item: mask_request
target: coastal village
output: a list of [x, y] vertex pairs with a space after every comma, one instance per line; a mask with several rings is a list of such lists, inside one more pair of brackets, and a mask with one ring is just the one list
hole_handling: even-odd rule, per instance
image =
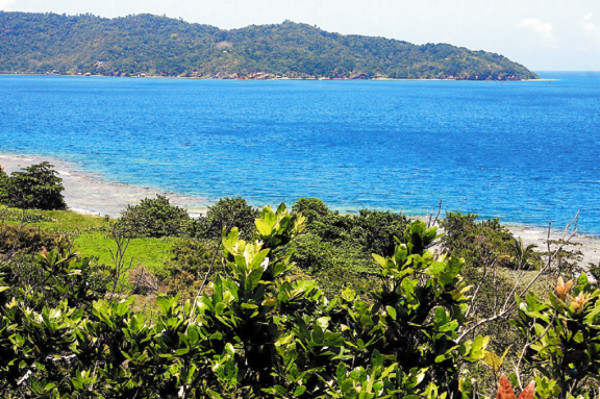
[[[198, 72], [191, 72], [191, 73], [175, 77], [183, 78], [200, 79], [233, 80], [382, 80], [386, 81], [391, 80], [475, 80], [498, 81], [519, 81], [524, 79], [517, 76], [501, 74], [495, 77], [489, 76], [483, 78], [478, 75], [473, 76], [466, 74], [455, 76], [450, 75], [445, 77], [421, 79], [404, 79], [390, 78], [380, 74], [371, 75], [367, 73], [353, 73], [341, 74], [333, 76], [322, 76], [308, 75], [291, 72], [280, 75], [264, 72], [252, 72], [247, 74], [231, 73], [202, 74]], [[45, 73], [47, 75], [82, 76], [88, 77], [95, 76], [127, 77], [142, 78], [164, 78], [173, 76], [157, 75], [153, 75], [142, 72], [141, 73], [129, 74], [117, 72], [105, 75], [101, 74], [95, 74], [91, 72], [79, 72], [75, 74], [63, 74], [56, 70], [52, 70]]]

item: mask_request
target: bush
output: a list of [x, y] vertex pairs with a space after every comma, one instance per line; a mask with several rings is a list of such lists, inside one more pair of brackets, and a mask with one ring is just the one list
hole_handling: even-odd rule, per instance
[[501, 266], [510, 266], [510, 259], [513, 254], [514, 237], [506, 228], [502, 226], [498, 218], [475, 222], [479, 215], [473, 214], [463, 214], [459, 212], [449, 212], [440, 224], [446, 232], [442, 238], [442, 244], [445, 250], [454, 255], [465, 259], [467, 265], [473, 265], [479, 267], [489, 263], [492, 259], [496, 259]]
[[0, 203], [6, 203], [7, 197], [7, 192], [8, 176], [5, 172], [1, 165], [0, 166]]
[[220, 252], [219, 243], [215, 241], [185, 238], [176, 241], [171, 249], [172, 257], [167, 263], [163, 271], [165, 275], [161, 280], [161, 285], [169, 295], [177, 295], [181, 298], [192, 298], [197, 292], [206, 274], [211, 270], [209, 281], [213, 280], [214, 276], [222, 272], [222, 264], [219, 256]]
[[193, 222], [191, 230], [191, 235], [202, 239], [220, 239], [223, 228], [226, 228], [228, 233], [233, 227], [237, 227], [242, 237], [247, 238], [251, 238], [254, 230], [254, 220], [258, 217], [259, 213], [257, 209], [252, 207], [242, 198], [238, 196], [237, 198], [232, 198], [226, 197], [220, 200], [213, 206], [209, 207], [205, 217], [201, 217]]
[[138, 204], [134, 206], [128, 206], [123, 215], [117, 222], [115, 227], [119, 230], [130, 236], [137, 237], [151, 237], [178, 236], [186, 232], [190, 221], [190, 217], [184, 209], [170, 204], [169, 200], [165, 196], [158, 195], [153, 199], [145, 198]]
[[[170, 275], [173, 277], [180, 273], [185, 272], [193, 276], [194, 279], [202, 278], [209, 269], [215, 256], [215, 252], [219, 250], [217, 242], [204, 240], [190, 239], [182, 239], [175, 243], [171, 250], [173, 256], [169, 264]], [[214, 267], [219, 268], [216, 261]]]
[[397, 244], [395, 237], [402, 238], [403, 234], [409, 223], [408, 219], [403, 215], [385, 211], [367, 210], [360, 210], [359, 215], [355, 217], [355, 222], [356, 226], [352, 232], [353, 239], [363, 247], [368, 254], [375, 253], [380, 255], [389, 256], [394, 253], [394, 249]]
[[527, 344], [523, 353], [523, 360], [539, 372], [537, 379], [540, 397], [576, 398], [586, 398], [597, 397], [600, 368], [600, 338], [597, 333], [600, 328], [600, 291], [589, 284], [586, 274], [582, 273], [576, 281], [565, 282], [560, 276], [555, 286], [547, 292], [547, 300], [531, 293], [524, 299], [517, 298], [518, 317], [511, 321], [525, 339]]
[[397, 243], [394, 237], [402, 238], [404, 229], [408, 226], [409, 220], [404, 215], [385, 211], [368, 210], [366, 209], [360, 210], [358, 215], [341, 215], [337, 212], [327, 211], [325, 206], [321, 207], [322, 201], [312, 198], [308, 200], [302, 198], [294, 205], [294, 209], [306, 216], [308, 213], [307, 221], [311, 221], [307, 225], [309, 231], [320, 237], [325, 241], [335, 244], [351, 241], [358, 248], [369, 258], [373, 252], [382, 255], [391, 255]]
[[328, 269], [332, 266], [334, 254], [330, 243], [325, 242], [319, 237], [314, 234], [310, 233], [297, 237], [294, 241], [294, 251], [292, 257], [292, 259], [299, 268], [305, 271], [312, 273]]
[[46, 162], [29, 166], [21, 171], [14, 172], [8, 178], [4, 172], [0, 172], [0, 200], [9, 206], [27, 209], [35, 208], [47, 210], [60, 209], [66, 209], [66, 204], [63, 197], [62, 192], [64, 188], [61, 183], [62, 179], [58, 177], [52, 165]]
[[66, 245], [66, 240], [63, 236], [59, 236], [53, 233], [35, 228], [29, 227], [8, 225], [2, 224], [0, 227], [0, 254], [25, 253], [35, 253], [41, 251], [44, 246], [47, 250], [51, 250], [56, 246], [62, 244]]
[[[412, 223], [391, 257], [373, 256], [381, 284], [370, 286], [367, 303], [348, 286], [328, 301], [315, 281], [292, 278], [290, 261], [291, 239], [303, 230], [304, 219], [280, 206], [276, 212], [266, 207], [261, 213], [252, 242], [240, 240], [237, 228], [221, 239], [222, 251], [217, 261], [224, 269], [193, 302], [181, 303], [179, 299], [157, 295], [156, 309], [149, 318], [132, 310], [133, 298], [104, 297], [104, 291], [95, 289], [105, 276], [102, 271], [63, 248], [43, 252], [28, 264], [0, 264], [0, 397], [106, 397], [172, 398], [176, 397], [283, 398], [470, 397], [463, 371], [469, 363], [483, 358], [487, 338], [463, 339], [460, 329], [470, 324], [466, 311], [470, 299], [465, 295], [469, 288], [460, 276], [462, 261], [452, 257], [436, 257], [425, 250], [437, 235], [435, 229], [428, 229], [422, 221]], [[142, 283], [149, 275], [142, 268], [133, 272]], [[348, 277], [339, 273], [339, 281]], [[149, 278], [151, 289], [155, 280]]]
[[292, 210], [297, 213], [301, 213], [306, 219], [308, 225], [315, 221], [323, 217], [329, 213], [329, 209], [328, 208], [323, 201], [317, 198], [308, 198], [303, 197], [298, 199], [293, 206]]

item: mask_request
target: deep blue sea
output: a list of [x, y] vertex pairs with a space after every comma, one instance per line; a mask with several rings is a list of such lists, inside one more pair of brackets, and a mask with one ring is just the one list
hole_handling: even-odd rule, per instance
[[293, 203], [298, 197], [320, 197], [333, 209], [352, 211], [362, 208], [400, 210], [410, 214], [424, 214], [443, 200], [443, 209], [477, 213], [484, 217], [500, 216], [503, 221], [544, 226], [550, 219], [557, 225], [567, 222], [579, 208], [581, 231], [600, 235], [600, 73], [541, 72], [542, 77], [553, 81], [495, 82], [428, 81], [234, 81], [37, 76], [0, 76], [0, 151], [58, 157], [78, 164], [83, 171], [98, 173], [111, 180], [215, 200], [222, 197], [241, 195], [253, 204]]

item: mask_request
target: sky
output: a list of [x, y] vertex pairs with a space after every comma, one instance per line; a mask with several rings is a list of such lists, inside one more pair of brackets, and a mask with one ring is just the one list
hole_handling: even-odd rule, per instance
[[432, 43], [447, 43], [475, 50], [484, 50], [499, 53], [535, 71], [556, 70], [600, 70], [600, 0], [341, 0], [71, 0], [0, 0], [0, 11], [52, 12], [69, 14], [90, 13], [106, 17], [112, 17], [143, 13], [157, 14], [228, 29], [255, 24], [279, 23], [286, 20], [311, 24], [328, 31], [350, 34], [360, 34], [398, 39], [417, 44]]

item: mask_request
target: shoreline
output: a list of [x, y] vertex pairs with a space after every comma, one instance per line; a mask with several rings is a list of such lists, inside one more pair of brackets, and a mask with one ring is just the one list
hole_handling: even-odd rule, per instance
[[[597, 265], [600, 264], [600, 237], [591, 235], [575, 234], [569, 242], [570, 245], [566, 245], [565, 249], [575, 251], [581, 251], [582, 255], [582, 259], [577, 262], [582, 267], [587, 270], [590, 263]], [[520, 225], [503, 224], [516, 238], [520, 237], [525, 245], [535, 244], [538, 251], [547, 251], [547, 247], [548, 229], [542, 229], [539, 227], [535, 227]], [[565, 226], [553, 226], [550, 236], [550, 240], [558, 240], [562, 238]], [[551, 248], [556, 248], [553, 244]], [[570, 235], [567, 233], [566, 238]]]
[[494, 82], [540, 82], [555, 81], [560, 80], [555, 78], [508, 79], [471, 79], [449, 78], [390, 78], [386, 77], [364, 78], [351, 78], [353, 77], [335, 78], [310, 76], [306, 77], [296, 77], [274, 76], [266, 78], [242, 76], [238, 77], [200, 76], [170, 76], [150, 75], [140, 76], [136, 75], [128, 76], [100, 75], [70, 74], [48, 73], [0, 73], [0, 76], [37, 76], [41, 77], [46, 76], [85, 78], [124, 78], [147, 79], [177, 79], [200, 80], [221, 80], [244, 81], [284, 81], [288, 80], [293, 81], [397, 81], [401, 82], [406, 81], [433, 81], [437, 82], [444, 81]]
[[25, 155], [0, 152], [0, 164], [8, 174], [27, 166], [44, 161], [50, 162], [58, 173], [59, 177], [63, 179], [62, 183], [65, 188], [63, 194], [69, 210], [79, 213], [91, 215], [118, 217], [127, 206], [135, 204], [145, 198], [153, 197], [160, 194], [166, 196], [171, 203], [185, 209], [192, 217], [196, 217], [206, 212], [209, 203], [207, 199], [176, 194], [149, 187], [136, 186], [108, 180], [98, 174], [84, 172], [74, 164], [59, 158], [33, 155]]
[[[166, 196], [172, 204], [186, 209], [191, 217], [197, 217], [206, 213], [208, 206], [212, 204], [208, 199], [181, 195], [162, 191], [155, 188], [131, 185], [107, 180], [100, 175], [82, 171], [76, 164], [54, 157], [8, 153], [0, 151], [0, 164], [8, 174], [32, 164], [47, 161], [51, 163], [62, 179], [65, 190], [63, 194], [70, 210], [78, 213], [92, 215], [118, 217], [125, 208], [138, 202], [145, 198], [153, 197], [158, 194]], [[545, 251], [547, 246], [548, 229], [543, 227], [509, 223], [501, 223], [516, 237], [521, 237], [526, 245], [535, 244], [540, 251]], [[600, 237], [592, 235], [576, 234], [571, 242], [580, 244], [571, 248], [582, 251], [583, 255], [580, 265], [587, 267], [589, 263], [600, 264]], [[560, 239], [566, 226], [555, 225], [549, 237], [553, 240]], [[405, 215], [413, 219], [426, 219], [424, 215]]]

